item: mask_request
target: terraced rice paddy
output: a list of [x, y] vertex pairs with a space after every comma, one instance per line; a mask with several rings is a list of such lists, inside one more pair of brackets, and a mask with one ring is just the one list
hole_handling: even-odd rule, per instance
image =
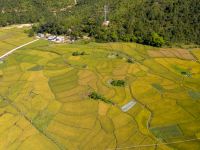
[[[55, 44], [40, 40], [35, 43], [15, 52], [7, 58], [0, 65], [0, 149], [5, 150], [11, 150], [15, 149], [24, 150], [54, 150], [58, 149], [81, 150], [106, 150], [125, 149], [148, 150], [171, 150], [175, 149], [180, 150], [200, 150], [200, 144], [199, 138], [200, 132], [200, 66], [198, 58], [200, 51], [195, 50], [194, 54], [192, 49], [188, 54], [190, 59], [181, 58], [173, 54], [169, 57], [151, 56], [148, 51], [156, 53], [158, 50], [151, 47], [128, 43], [115, 43], [99, 44], [95, 43]], [[94, 100], [88, 97], [89, 93], [94, 91], [100, 94], [107, 99], [114, 103], [109, 103], [99, 100]], [[109, 81], [114, 80], [124, 80], [126, 84], [122, 87], [112, 86]], [[124, 112], [120, 109], [127, 105], [131, 100], [135, 101], [134, 105]], [[83, 51], [87, 54], [80, 56], [71, 56], [74, 51]], [[133, 63], [126, 62], [130, 57], [133, 61]], [[109, 57], [117, 53], [117, 57]], [[172, 143], [178, 141], [186, 141], [184, 142]], [[171, 49], [167, 53], [171, 54]], [[188, 141], [190, 138], [195, 140]], [[179, 53], [183, 52], [179, 49]]]

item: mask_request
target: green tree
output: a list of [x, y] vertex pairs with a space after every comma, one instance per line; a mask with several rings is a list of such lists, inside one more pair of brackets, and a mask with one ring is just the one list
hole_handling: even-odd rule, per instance
[[165, 42], [163, 38], [164, 37], [159, 36], [157, 33], [153, 32], [151, 35], [152, 37], [150, 38], [152, 38], [150, 42], [152, 43], [149, 45], [158, 46], [156, 47], [161, 47]]

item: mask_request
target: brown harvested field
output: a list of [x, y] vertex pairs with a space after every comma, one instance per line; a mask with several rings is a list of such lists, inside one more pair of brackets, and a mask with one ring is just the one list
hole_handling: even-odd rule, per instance
[[165, 48], [158, 50], [148, 50], [148, 55], [151, 57], [163, 57], [172, 58], [176, 58], [190, 60], [196, 60], [192, 54], [191, 54], [189, 50], [183, 49], [163, 49]]

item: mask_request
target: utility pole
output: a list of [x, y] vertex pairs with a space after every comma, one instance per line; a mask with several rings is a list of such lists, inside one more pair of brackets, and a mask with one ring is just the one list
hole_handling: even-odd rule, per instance
[[103, 26], [108, 26], [110, 22], [109, 20], [108, 22], [108, 14], [109, 10], [108, 9], [108, 5], [104, 5], [104, 19]]
[[108, 8], [108, 6], [106, 5], [104, 5], [104, 22], [108, 21], [107, 20]]

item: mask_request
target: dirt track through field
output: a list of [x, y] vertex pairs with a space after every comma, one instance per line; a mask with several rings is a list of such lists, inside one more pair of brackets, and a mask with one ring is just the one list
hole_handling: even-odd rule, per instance
[[37, 39], [32, 41], [17, 47], [13, 49], [1, 56], [0, 55], [0, 60], [3, 59], [17, 50], [21, 48], [31, 44], [39, 40], [40, 39]]

